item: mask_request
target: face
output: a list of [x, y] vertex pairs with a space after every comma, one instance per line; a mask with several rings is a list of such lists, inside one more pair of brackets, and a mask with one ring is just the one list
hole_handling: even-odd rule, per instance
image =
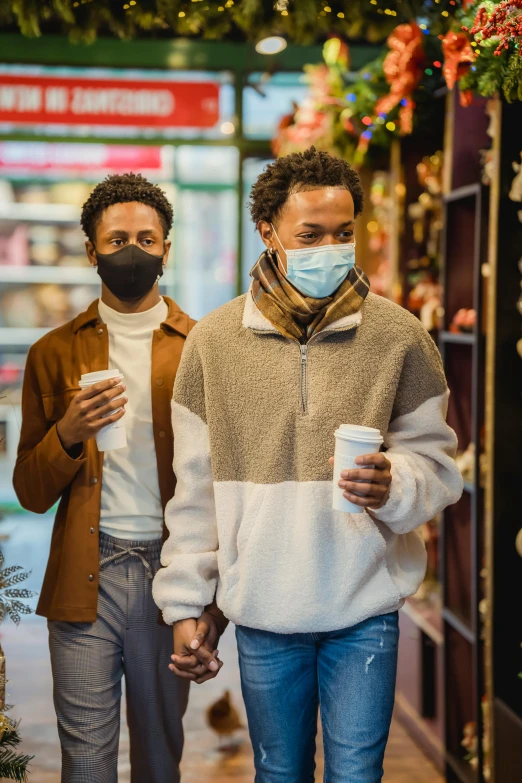
[[289, 196], [276, 225], [277, 237], [270, 223], [261, 220], [257, 227], [265, 246], [270, 250], [276, 250], [282, 266], [287, 270], [287, 260], [284, 248], [295, 249], [324, 245], [349, 243], [354, 241], [354, 203], [350, 192], [345, 189], [326, 187], [315, 190], [298, 192]]
[[96, 229], [95, 246], [91, 241], [86, 242], [87, 252], [91, 265], [97, 266], [96, 253], [105, 254], [111, 254], [130, 244], [135, 244], [145, 251], [153, 255], [164, 256], [163, 265], [166, 264], [171, 243], [164, 240], [164, 234], [157, 211], [148, 205], [136, 202], [113, 204], [105, 210]]

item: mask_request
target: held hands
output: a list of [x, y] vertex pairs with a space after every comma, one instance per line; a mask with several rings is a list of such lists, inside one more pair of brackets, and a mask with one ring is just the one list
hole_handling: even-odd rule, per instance
[[168, 668], [179, 677], [193, 681], [197, 684], [201, 684], [217, 676], [223, 664], [218, 657], [217, 643], [225, 629], [228, 622], [217, 608], [213, 611], [211, 606], [201, 616], [199, 620], [189, 619], [176, 622], [173, 627], [174, 653], [171, 657], [172, 662]]
[[71, 402], [64, 416], [57, 424], [57, 432], [63, 447], [67, 451], [75, 446], [92, 438], [104, 427], [120, 419], [125, 413], [126, 398], [115, 399], [125, 391], [126, 387], [122, 385], [118, 379], [111, 379], [93, 385], [77, 393]]
[[[342, 489], [345, 498], [354, 504], [370, 510], [376, 510], [384, 506], [389, 497], [392, 478], [391, 471], [391, 464], [384, 453], [380, 452], [376, 454], [357, 457], [355, 461], [360, 468], [351, 470], [342, 470], [338, 486]], [[334, 461], [332, 457], [329, 461], [333, 467]]]

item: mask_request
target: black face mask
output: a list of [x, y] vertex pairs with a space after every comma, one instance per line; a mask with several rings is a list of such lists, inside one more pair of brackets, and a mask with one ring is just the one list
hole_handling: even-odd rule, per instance
[[109, 290], [119, 299], [123, 301], [131, 301], [141, 299], [149, 293], [157, 281], [163, 274], [163, 256], [158, 256], [148, 253], [132, 243], [110, 254], [101, 254], [96, 252], [98, 274]]

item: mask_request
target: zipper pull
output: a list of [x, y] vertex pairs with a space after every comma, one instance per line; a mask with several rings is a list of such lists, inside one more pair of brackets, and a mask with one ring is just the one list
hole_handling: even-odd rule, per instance
[[306, 345], [302, 345], [300, 346], [301, 356], [301, 360], [303, 364], [305, 364], [307, 360], [307, 347]]

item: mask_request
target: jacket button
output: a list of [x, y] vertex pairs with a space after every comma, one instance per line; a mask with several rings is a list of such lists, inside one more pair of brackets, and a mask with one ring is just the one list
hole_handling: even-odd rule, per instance
[[160, 431], [159, 433], [159, 437], [161, 438], [165, 438], [166, 437], [166, 433], [164, 431]]
[[90, 582], [94, 581], [94, 576], [93, 574], [89, 574], [88, 578]]
[[98, 483], [98, 479], [96, 478], [97, 477], [93, 478], [91, 482], [93, 484], [91, 485], [96, 485]]
[[101, 335], [105, 332], [104, 331], [103, 328], [99, 328], [98, 330], [98, 334]]
[[164, 382], [163, 378], [157, 378], [156, 381], [156, 385], [161, 386], [162, 386]]
[[90, 528], [90, 533], [93, 534], [95, 533], [95, 528], [93, 527]]

